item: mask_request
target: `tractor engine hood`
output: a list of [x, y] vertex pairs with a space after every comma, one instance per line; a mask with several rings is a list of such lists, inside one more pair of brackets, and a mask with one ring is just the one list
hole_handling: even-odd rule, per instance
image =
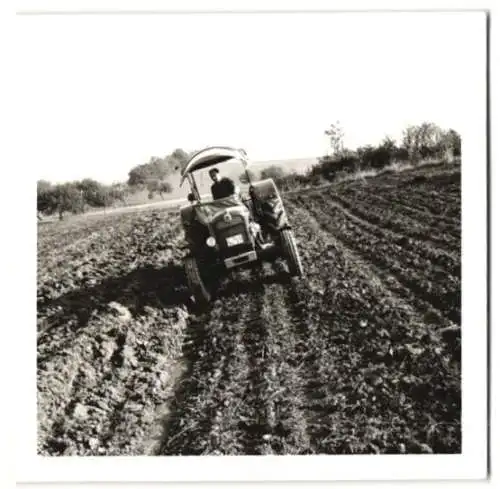
[[210, 224], [222, 214], [226, 214], [230, 210], [232, 214], [236, 210], [239, 214], [243, 213], [248, 214], [248, 210], [239, 198], [235, 196], [232, 196], [227, 198], [201, 204], [194, 206], [194, 210], [197, 220], [206, 225]]

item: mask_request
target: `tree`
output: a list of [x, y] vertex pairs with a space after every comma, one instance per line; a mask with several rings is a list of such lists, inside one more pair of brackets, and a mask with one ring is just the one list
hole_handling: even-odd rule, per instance
[[152, 179], [163, 180], [170, 175], [178, 171], [184, 167], [191, 155], [182, 149], [178, 148], [163, 158], [155, 157], [151, 157], [148, 163], [141, 164], [136, 166], [129, 171], [128, 185], [132, 187], [140, 187], [147, 186], [147, 182]]
[[151, 179], [147, 181], [148, 198], [151, 199], [155, 196], [154, 195], [158, 193], [162, 199], [164, 198], [163, 194], [171, 193], [173, 189], [171, 184], [166, 181], [162, 181], [155, 179]]
[[163, 200], [163, 194], [167, 194], [171, 193], [173, 189], [171, 184], [170, 183], [166, 181], [161, 181], [158, 190], [158, 192]]
[[386, 136], [383, 140], [380, 146], [381, 147], [387, 151], [388, 153], [393, 154], [396, 152], [397, 148], [396, 140], [388, 136]]
[[50, 182], [45, 180], [37, 180], [37, 212], [44, 214], [48, 213], [49, 209], [51, 207], [51, 203], [52, 195], [51, 197], [52, 186]]
[[458, 132], [452, 129], [450, 129], [447, 133], [447, 137], [449, 138], [454, 156], [461, 156], [461, 137]]
[[358, 164], [359, 168], [363, 170], [372, 167], [373, 156], [376, 150], [375, 146], [369, 145], [365, 145], [357, 148], [356, 152], [359, 162]]
[[341, 153], [344, 149], [344, 132], [338, 120], [335, 124], [331, 124], [329, 128], [325, 130], [325, 135], [329, 136], [330, 145], [333, 155], [337, 155]]
[[188, 153], [182, 149], [178, 148], [172, 152], [172, 154], [168, 157], [169, 161], [168, 162], [168, 166], [171, 172], [182, 170], [184, 168], [190, 157]]
[[443, 133], [443, 144], [445, 153], [444, 157], [449, 161], [454, 157], [461, 156], [461, 138], [459, 134], [453, 129], [449, 129], [449, 130]]
[[161, 158], [155, 157], [151, 157], [149, 162], [138, 165], [130, 170], [129, 175], [128, 184], [131, 186], [136, 186], [146, 185], [149, 179], [162, 179], [166, 176], [168, 172], [166, 164]]
[[52, 185], [50, 181], [44, 180], [43, 179], [37, 181], [37, 192], [42, 193], [52, 189]]
[[54, 187], [51, 192], [50, 206], [48, 210], [50, 214], [56, 211], [59, 215], [59, 219], [62, 220], [65, 212], [70, 212], [74, 214], [81, 213], [84, 211], [84, 206], [85, 202], [81, 190], [77, 188], [76, 184], [73, 182], [68, 182], [70, 183], [59, 184]]
[[407, 150], [410, 161], [416, 161], [423, 158], [442, 156], [443, 154], [443, 131], [435, 123], [425, 122], [419, 125], [414, 125], [410, 126], [403, 131], [403, 147]]
[[382, 142], [376, 147], [368, 146], [361, 149], [360, 153], [358, 149], [358, 154], [361, 153], [361, 165], [362, 169], [368, 168], [379, 169], [389, 166], [398, 154], [398, 148], [395, 140], [387, 136], [386, 136]]
[[107, 189], [108, 197], [111, 202], [120, 201], [125, 205], [126, 203], [126, 197], [129, 193], [129, 188], [126, 184], [122, 183], [114, 183]]
[[108, 200], [108, 189], [103, 185], [95, 180], [87, 178], [76, 183], [76, 188], [81, 191], [85, 204], [91, 207], [106, 207]]

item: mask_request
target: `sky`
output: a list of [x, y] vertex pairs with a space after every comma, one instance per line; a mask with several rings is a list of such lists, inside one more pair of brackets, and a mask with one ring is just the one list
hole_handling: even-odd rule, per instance
[[193, 150], [213, 144], [245, 148], [250, 158], [257, 161], [321, 156], [329, 146], [323, 130], [338, 120], [343, 127], [347, 147], [378, 143], [386, 135], [398, 138], [405, 127], [427, 120], [461, 132], [468, 122], [467, 97], [475, 87], [469, 74], [484, 69], [484, 17], [476, 13], [384, 13], [324, 14], [267, 14], [173, 15], [17, 16], [17, 105], [18, 149], [20, 163], [28, 162], [37, 178], [57, 182], [90, 177], [105, 183], [126, 180], [131, 167], [149, 161], [151, 156], [165, 156], [176, 148]]

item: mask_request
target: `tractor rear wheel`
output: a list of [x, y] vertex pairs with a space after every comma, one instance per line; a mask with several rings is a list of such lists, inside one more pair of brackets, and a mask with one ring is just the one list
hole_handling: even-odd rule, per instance
[[290, 274], [293, 276], [298, 276], [302, 277], [304, 275], [303, 268], [301, 260], [296, 243], [294, 235], [292, 230], [288, 229], [283, 229], [280, 233], [282, 251], [287, 262]]
[[200, 305], [207, 305], [211, 299], [211, 295], [209, 290], [204, 282], [197, 262], [194, 257], [186, 257], [184, 260], [184, 264], [188, 285], [191, 292], [194, 297], [196, 303]]

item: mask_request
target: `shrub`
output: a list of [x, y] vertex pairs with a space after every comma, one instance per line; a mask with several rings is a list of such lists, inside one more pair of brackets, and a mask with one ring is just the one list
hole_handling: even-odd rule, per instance
[[104, 207], [107, 205], [109, 196], [109, 190], [103, 185], [96, 181], [92, 179], [85, 179], [75, 183], [76, 188], [80, 191], [84, 201], [87, 206], [94, 207]]
[[271, 178], [275, 180], [279, 180], [285, 176], [285, 172], [283, 168], [279, 166], [275, 165], [272, 165], [261, 171], [261, 179], [266, 179]]
[[342, 151], [341, 153], [334, 155], [327, 155], [319, 159], [319, 164], [312, 168], [310, 175], [312, 176], [319, 175], [328, 181], [332, 181], [336, 179], [339, 173], [351, 173], [359, 169], [359, 158], [356, 153], [349, 151]]

